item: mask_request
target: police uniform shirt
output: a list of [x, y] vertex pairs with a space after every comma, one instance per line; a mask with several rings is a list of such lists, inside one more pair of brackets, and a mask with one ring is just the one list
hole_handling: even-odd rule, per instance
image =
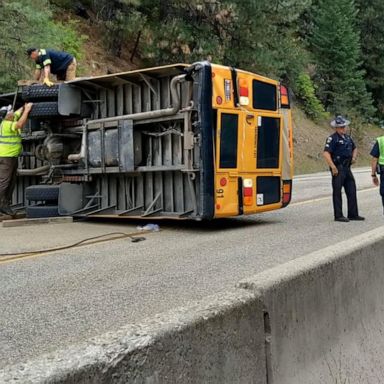
[[73, 61], [74, 57], [67, 52], [57, 51], [49, 49], [39, 49], [39, 55], [36, 61], [36, 69], [41, 69], [46, 66], [50, 64], [50, 70], [52, 74], [56, 74], [60, 73], [65, 72], [70, 63]]
[[378, 141], [376, 141], [370, 153], [371, 156], [375, 158], [379, 158], [380, 156], [380, 151]]
[[347, 160], [352, 158], [352, 152], [356, 147], [351, 137], [347, 135], [341, 136], [336, 132], [327, 138], [324, 150], [325, 151], [330, 153], [332, 157], [333, 161], [340, 162]]

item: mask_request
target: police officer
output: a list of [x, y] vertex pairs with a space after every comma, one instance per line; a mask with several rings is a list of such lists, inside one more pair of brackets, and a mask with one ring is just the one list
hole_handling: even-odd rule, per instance
[[13, 191], [15, 185], [18, 161], [18, 156], [22, 153], [21, 130], [27, 121], [29, 113], [32, 107], [32, 103], [27, 103], [24, 107], [14, 112], [11, 105], [0, 109], [0, 115], [3, 119], [0, 125], [0, 213], [13, 216], [13, 212], [10, 207], [10, 203]]
[[[356, 147], [351, 137], [346, 134], [346, 127], [351, 123], [342, 116], [338, 115], [331, 123], [331, 127], [335, 128], [336, 132], [327, 138], [323, 154], [325, 160], [329, 166], [332, 176], [334, 219], [339, 222], [348, 222], [351, 220], [364, 220], [364, 217], [358, 215], [357, 197], [355, 180], [351, 170], [351, 164], [356, 161], [357, 151]], [[348, 203], [348, 218], [343, 216], [342, 205], [342, 198], [341, 191], [343, 186], [344, 188]]]
[[[380, 184], [380, 194], [382, 198], [382, 204], [384, 209], [384, 136], [380, 136], [376, 141], [370, 153], [371, 157], [372, 155], [371, 170], [372, 180], [374, 185], [377, 186]], [[377, 172], [378, 168], [380, 173], [380, 183], [377, 176]]]
[[76, 60], [73, 56], [66, 52], [62, 51], [56, 51], [51, 49], [47, 49], [27, 48], [27, 55], [35, 62], [36, 66], [34, 77], [36, 81], [42, 80], [45, 85], [50, 86], [54, 85], [49, 78], [50, 73], [56, 75], [58, 81], [66, 81], [75, 79], [76, 75], [76, 69], [77, 65]]

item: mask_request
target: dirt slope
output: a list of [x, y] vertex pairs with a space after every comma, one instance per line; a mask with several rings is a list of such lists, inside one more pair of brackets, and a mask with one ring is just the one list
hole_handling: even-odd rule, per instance
[[[294, 138], [294, 148], [295, 174], [300, 174], [328, 170], [322, 157], [325, 141], [328, 136], [335, 131], [329, 125], [329, 121], [325, 121], [321, 123], [317, 124], [306, 117], [304, 112], [297, 107], [293, 107]], [[370, 158], [369, 153], [374, 142], [377, 137], [384, 134], [383, 129], [368, 125], [364, 127], [364, 134], [361, 141], [356, 143], [358, 148], [358, 160], [356, 166], [364, 166], [370, 164]], [[350, 125], [353, 129], [353, 120]]]
[[[104, 46], [104, 42], [103, 37], [106, 32], [97, 23], [82, 19], [76, 16], [66, 14], [61, 17], [62, 21], [69, 18], [77, 20], [78, 22], [79, 33], [88, 37], [85, 41], [84, 46], [84, 54], [79, 66], [79, 76], [99, 75], [127, 71], [140, 67], [140, 62], [138, 58], [134, 58], [131, 62], [131, 50], [132, 46], [131, 42], [127, 42], [126, 46], [123, 50], [122, 57], [118, 58], [108, 53]], [[295, 174], [311, 173], [311, 172], [327, 170], [322, 155], [325, 141], [329, 134], [333, 133], [333, 129], [329, 125], [329, 121], [324, 121], [317, 124], [306, 117], [305, 113], [297, 105], [293, 110], [295, 163]], [[376, 137], [384, 134], [384, 131], [378, 128], [367, 125], [364, 129], [365, 133], [362, 139], [358, 144], [359, 155], [358, 160], [358, 166], [368, 165], [370, 161], [369, 151]]]

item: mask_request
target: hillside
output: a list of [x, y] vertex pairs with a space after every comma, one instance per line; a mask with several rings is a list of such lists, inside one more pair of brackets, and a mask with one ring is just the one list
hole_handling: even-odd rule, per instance
[[110, 73], [122, 72], [137, 68], [141, 65], [137, 62], [134, 63], [130, 61], [130, 56], [131, 54], [128, 43], [123, 49], [121, 57], [111, 54], [105, 46], [105, 30], [98, 24], [69, 13], [60, 14], [59, 20], [65, 23], [71, 20], [75, 20], [78, 34], [85, 37], [82, 47], [81, 54], [81, 59], [78, 67], [79, 71], [78, 72], [79, 76], [90, 76], [102, 75]]
[[[302, 174], [328, 170], [322, 156], [322, 154], [326, 137], [333, 132], [328, 119], [324, 119], [317, 124], [308, 118], [299, 105], [293, 107], [294, 140], [295, 160], [295, 174]], [[74, 18], [78, 20], [79, 33], [93, 37], [85, 39], [83, 48], [84, 56], [80, 64], [80, 75], [86, 76], [91, 75], [99, 75], [116, 72], [127, 71], [140, 67], [138, 59], [133, 64], [130, 60], [130, 52], [127, 48], [121, 58], [110, 55], [103, 46], [103, 32], [98, 27], [75, 16], [67, 14], [63, 19], [70, 18]], [[358, 166], [367, 166], [370, 162], [370, 158], [369, 154], [372, 144], [377, 136], [383, 134], [382, 130], [374, 126], [366, 125], [364, 131], [364, 135], [362, 139], [358, 144], [359, 155]]]
[[[322, 153], [327, 136], [335, 132], [329, 125], [329, 121], [325, 120], [320, 123], [315, 123], [306, 117], [305, 113], [298, 107], [293, 107], [294, 138], [294, 144], [295, 174], [302, 174], [328, 170], [322, 157]], [[378, 136], [383, 135], [383, 130], [375, 126], [367, 125], [364, 128], [364, 134], [361, 140], [357, 141], [358, 153], [358, 161], [356, 166], [367, 166], [371, 163], [369, 153], [373, 143]], [[353, 128], [353, 120], [350, 128]]]
[[[271, 23], [257, 17], [260, 23], [254, 23], [252, 15], [267, 14], [270, 10], [270, 1], [260, 0], [256, 9], [246, 2], [231, 0], [220, 2], [208, 0], [195, 0], [175, 2], [164, 0], [160, 2], [147, 0], [124, 1], [112, 0], [70, 2], [66, 0], [47, 1], [48, 7], [42, 8], [43, 0], [21, 0], [13, 1], [5, 0], [0, 12], [4, 20], [12, 20], [12, 14], [17, 13], [22, 5], [25, 11], [16, 28], [3, 24], [4, 46], [0, 48], [0, 61], [4, 61], [0, 69], [0, 86], [3, 91], [12, 90], [17, 79], [30, 77], [33, 65], [25, 56], [23, 45], [13, 44], [13, 40], [21, 40], [25, 46], [55, 47], [72, 53], [79, 59], [78, 76], [88, 76], [127, 71], [132, 69], [178, 62], [191, 62], [208, 58], [217, 63], [235, 66], [277, 79], [283, 79], [296, 96], [293, 111], [295, 158], [295, 174], [327, 169], [321, 156], [325, 139], [332, 132], [325, 109], [332, 114], [336, 110], [350, 116], [361, 116], [359, 136], [359, 165], [367, 165], [369, 161], [369, 151], [373, 141], [382, 131], [361, 121], [379, 121], [384, 117], [380, 115], [381, 92], [380, 87], [384, 79], [380, 72], [382, 62], [375, 63], [375, 72], [369, 69], [372, 47], [365, 44], [361, 57], [366, 61], [366, 85], [375, 98], [374, 103], [378, 111], [376, 115], [371, 115], [372, 100], [365, 96], [360, 100], [349, 98], [345, 84], [355, 83], [353, 94], [364, 95], [361, 73], [348, 73], [344, 86], [341, 82], [337, 88], [343, 90], [340, 95], [325, 86], [325, 81], [333, 72], [335, 51], [331, 45], [328, 52], [324, 51], [329, 44], [324, 47], [322, 52], [313, 51], [310, 59], [308, 49], [311, 45], [307, 16], [309, 11], [316, 10], [319, 28], [329, 20], [309, 1], [290, 0], [291, 8], [283, 4]], [[358, 27], [362, 31], [366, 24], [356, 25], [349, 32], [357, 45]], [[327, 67], [320, 60], [327, 55], [331, 55], [331, 66]], [[371, 37], [379, 32], [371, 22]], [[351, 47], [342, 45], [336, 48], [349, 52]], [[344, 0], [336, 0], [334, 6], [340, 6]], [[281, 40], [281, 27], [285, 30], [285, 38]], [[322, 30], [312, 30], [321, 36]], [[241, 15], [242, 25], [236, 22]], [[368, 39], [368, 30], [362, 37]], [[343, 73], [347, 73], [345, 67], [340, 67]], [[359, 107], [365, 112], [366, 116], [359, 112]], [[351, 58], [352, 65], [358, 56]], [[375, 47], [375, 57], [380, 56]], [[333, 95], [330, 100], [323, 95]], [[313, 116], [317, 123], [306, 116]], [[302, 31], [299, 39], [296, 32]]]
[[[327, 170], [327, 168], [322, 157], [322, 152], [326, 137], [333, 132], [328, 120], [324, 119], [320, 123], [316, 123], [307, 117], [298, 104], [293, 109], [294, 138], [295, 160], [295, 174], [301, 174]], [[81, 74], [86, 75], [98, 75], [113, 72], [127, 71], [139, 67], [138, 63], [130, 63], [129, 58], [130, 52], [126, 51], [124, 58], [120, 58], [114, 57], [108, 54], [103, 47], [99, 30], [89, 23], [81, 23], [81, 33], [92, 37], [92, 39], [87, 39], [84, 44], [84, 52], [87, 52], [81, 63]], [[358, 144], [359, 154], [358, 166], [362, 166], [369, 165], [370, 159], [369, 153], [373, 142], [377, 136], [383, 134], [382, 130], [377, 127], [366, 125], [363, 140]]]

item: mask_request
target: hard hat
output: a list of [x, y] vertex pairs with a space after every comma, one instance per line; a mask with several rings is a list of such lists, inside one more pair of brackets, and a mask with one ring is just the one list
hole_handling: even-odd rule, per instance
[[11, 103], [10, 105], [1, 107], [0, 110], [0, 117], [3, 118], [10, 112], [13, 110]]

